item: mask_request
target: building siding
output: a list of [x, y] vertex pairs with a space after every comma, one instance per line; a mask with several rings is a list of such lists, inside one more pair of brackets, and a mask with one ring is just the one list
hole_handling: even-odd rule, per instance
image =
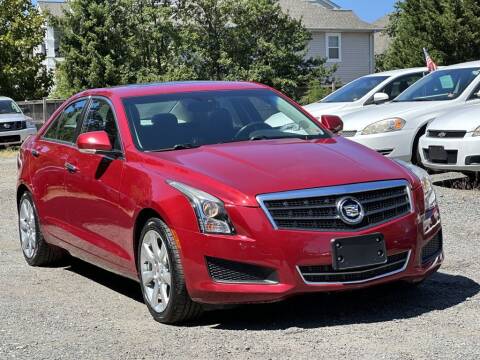
[[[341, 62], [327, 63], [327, 65], [336, 64], [338, 69], [334, 75], [336, 80], [344, 84], [362, 76], [372, 73], [374, 69], [373, 42], [372, 35], [370, 32], [341, 32]], [[326, 58], [326, 53], [325, 32], [316, 31], [312, 33], [312, 38], [309, 44], [306, 58], [315, 57]]]

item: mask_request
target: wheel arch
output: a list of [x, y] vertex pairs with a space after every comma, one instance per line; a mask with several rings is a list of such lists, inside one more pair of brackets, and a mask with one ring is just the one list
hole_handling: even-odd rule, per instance
[[30, 189], [23, 183], [22, 183], [18, 186], [16, 195], [16, 199], [17, 209], [20, 203], [21, 198], [25, 192], [29, 192], [31, 193]]
[[143, 228], [146, 224], [149, 219], [153, 218], [157, 218], [163, 221], [165, 221], [158, 211], [152, 208], [144, 208], [140, 210], [135, 220], [133, 232], [133, 251], [135, 263], [136, 268], [138, 268], [138, 245], [140, 240], [140, 236]]
[[416, 132], [414, 138], [413, 136], [413, 141], [411, 147], [411, 158], [412, 164], [414, 160], [415, 162], [415, 159], [417, 148], [419, 144], [419, 141], [420, 137], [426, 133], [426, 130], [429, 123], [429, 121], [427, 121], [419, 127], [418, 131]]

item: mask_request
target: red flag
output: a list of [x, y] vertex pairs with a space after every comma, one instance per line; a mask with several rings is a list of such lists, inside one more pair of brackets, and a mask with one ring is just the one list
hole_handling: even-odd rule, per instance
[[429, 54], [426, 48], [423, 48], [426, 64], [429, 72], [435, 71], [438, 68], [436, 64], [432, 59]]

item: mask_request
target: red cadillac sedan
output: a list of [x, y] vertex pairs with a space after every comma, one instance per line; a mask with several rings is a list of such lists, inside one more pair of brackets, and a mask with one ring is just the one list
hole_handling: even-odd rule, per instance
[[435, 195], [430, 179], [423, 170], [405, 163], [394, 162], [360, 145], [334, 134], [342, 129], [341, 119], [329, 115], [317, 120], [288, 98], [267, 86], [244, 82], [183, 82], [128, 86], [84, 91], [65, 102], [36, 135], [25, 141], [19, 154], [17, 197], [21, 246], [26, 260], [32, 266], [47, 265], [68, 254], [138, 281], [148, 308], [155, 320], [166, 323], [182, 322], [199, 314], [203, 304], [230, 304], [277, 301], [298, 293], [355, 289], [400, 280], [417, 284], [437, 270], [443, 260], [441, 223]]

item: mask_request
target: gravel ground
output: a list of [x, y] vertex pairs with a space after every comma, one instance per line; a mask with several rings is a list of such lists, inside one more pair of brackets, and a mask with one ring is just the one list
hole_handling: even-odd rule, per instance
[[440, 271], [416, 290], [388, 286], [348, 293], [311, 295], [296, 298], [277, 304], [244, 306], [228, 310], [209, 312], [198, 321], [184, 327], [166, 326], [154, 322], [142, 302], [139, 286], [135, 283], [79, 261], [57, 268], [32, 268], [27, 266], [19, 249], [14, 199], [15, 177], [15, 160], [3, 158], [0, 162], [0, 199], [3, 216], [0, 220], [0, 358], [50, 359], [109, 358], [135, 359], [164, 358], [222, 358], [231, 357], [253, 359], [337, 357], [359, 359], [480, 359], [480, 191], [452, 189], [452, 183], [440, 181], [443, 177], [436, 176], [440, 184], [437, 188], [444, 226], [446, 261]]

